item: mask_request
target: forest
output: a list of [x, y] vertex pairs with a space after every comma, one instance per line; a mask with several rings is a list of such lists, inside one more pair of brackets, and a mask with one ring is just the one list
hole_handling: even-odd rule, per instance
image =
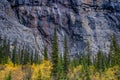
[[120, 51], [119, 46], [117, 42], [116, 37], [115, 35], [111, 36], [111, 44], [109, 53], [104, 53], [100, 50], [95, 54], [91, 53], [89, 45], [89, 41], [87, 44], [87, 48], [85, 53], [81, 54], [77, 57], [73, 57], [71, 58], [69, 51], [67, 39], [67, 37], [64, 38], [64, 54], [62, 55], [61, 56], [58, 50], [58, 39], [57, 34], [55, 29], [52, 44], [52, 51], [51, 56], [48, 56], [48, 51], [46, 46], [43, 52], [43, 54], [44, 57], [39, 56], [39, 55], [37, 52], [37, 51], [34, 53], [30, 53], [29, 49], [25, 47], [22, 48], [24, 49], [18, 49], [16, 45], [18, 45], [16, 43], [12, 46], [14, 46], [11, 50], [10, 42], [7, 40], [0, 38], [0, 80], [120, 80]]

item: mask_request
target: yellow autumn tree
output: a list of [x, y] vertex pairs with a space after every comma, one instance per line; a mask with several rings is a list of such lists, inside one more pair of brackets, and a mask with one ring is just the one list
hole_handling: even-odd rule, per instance
[[[0, 71], [0, 80], [4, 80], [4, 78], [8, 75], [9, 75], [10, 72], [11, 74], [12, 80], [23, 80], [24, 76], [24, 74], [22, 70], [20, 65], [18, 66], [14, 66], [14, 65], [10, 59], [9, 58], [8, 64], [2, 65], [0, 65], [1, 70]], [[18, 77], [18, 75], [19, 75], [19, 76]]]
[[33, 64], [32, 66], [33, 70], [32, 80], [51, 80], [51, 75], [52, 65], [50, 61], [43, 61], [42, 64], [38, 65]]

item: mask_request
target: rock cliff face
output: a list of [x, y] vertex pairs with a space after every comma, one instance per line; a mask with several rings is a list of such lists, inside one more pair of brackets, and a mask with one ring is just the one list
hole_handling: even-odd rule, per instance
[[52, 39], [54, 28], [57, 28], [57, 33], [59, 38], [58, 43], [59, 41], [59, 50], [62, 54], [64, 50], [63, 44], [64, 40], [64, 36], [67, 36], [71, 55], [76, 55], [85, 51], [86, 49], [87, 44], [85, 43], [89, 42], [90, 43], [90, 47], [92, 52], [95, 53], [100, 49], [104, 52], [108, 52], [109, 50], [110, 42], [110, 38], [113, 33], [117, 36], [118, 42], [119, 44], [120, 32], [120, 0], [1, 0], [0, 3], [0, 35], [4, 37], [5, 38], [10, 39], [11, 43], [12, 41], [13, 43], [16, 38], [20, 46], [25, 44], [29, 46], [32, 50], [36, 49], [38, 50], [40, 54], [44, 48], [46, 45], [51, 53], [50, 48]]

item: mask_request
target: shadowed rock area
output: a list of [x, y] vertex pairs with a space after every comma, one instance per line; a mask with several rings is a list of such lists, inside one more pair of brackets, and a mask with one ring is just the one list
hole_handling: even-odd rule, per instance
[[32, 51], [37, 50], [41, 55], [45, 45], [48, 47], [49, 53], [51, 52], [50, 47], [51, 49], [51, 44], [54, 28], [57, 28], [57, 32], [59, 40], [58, 39], [59, 45], [59, 50], [62, 54], [64, 50], [63, 44], [64, 40], [64, 36], [67, 36], [69, 45], [69, 48], [71, 55], [77, 55], [86, 51], [87, 42], [91, 43], [90, 44], [91, 52], [95, 53], [100, 49], [104, 52], [108, 53], [110, 45], [111, 37], [112, 34], [115, 34], [119, 42], [120, 34], [120, 0], [1, 0], [0, 3], [0, 35], [4, 38], [10, 39], [11, 43], [15, 41], [17, 39], [19, 45], [25, 45], [29, 46]]

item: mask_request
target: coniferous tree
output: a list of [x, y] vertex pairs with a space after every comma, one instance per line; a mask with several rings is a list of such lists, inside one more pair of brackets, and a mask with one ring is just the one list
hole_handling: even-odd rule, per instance
[[[87, 80], [90, 80], [89, 70], [88, 61], [88, 57], [85, 53], [84, 55], [83, 53], [81, 61], [82, 69], [82, 73], [86, 75], [81, 78], [84, 80], [84, 79]], [[87, 78], [85, 79], [85, 76]]]
[[73, 68], [79, 65], [79, 61], [76, 57], [72, 57], [74, 58], [72, 59], [70, 65], [71, 63], [72, 68]]
[[103, 59], [104, 63], [104, 69], [107, 69], [112, 66], [109, 66], [108, 59], [108, 54], [106, 52], [104, 55], [104, 61]]
[[24, 65], [29, 63], [30, 59], [29, 61], [29, 54], [28, 49], [25, 49], [24, 53], [25, 51], [24, 56], [24, 62], [23, 63]]
[[0, 43], [1, 41], [0, 48], [0, 62], [1, 64], [5, 64], [9, 62], [8, 61], [10, 57], [10, 45], [9, 40], [8, 42], [5, 38], [3, 41], [0, 37]]
[[63, 62], [64, 64], [62, 55], [60, 55], [58, 62], [58, 73], [59, 77], [58, 75], [58, 80], [63, 79], [64, 79], [64, 67]]
[[57, 80], [58, 76], [58, 41], [57, 43], [58, 39], [57, 36], [57, 32], [55, 28], [54, 33], [52, 44], [52, 56], [51, 57], [53, 66], [51, 67], [53, 67], [52, 72], [52, 76], [54, 80]]
[[110, 49], [107, 59], [107, 63], [108, 63], [107, 67], [111, 67], [112, 65], [112, 44], [111, 42]]
[[105, 58], [103, 53], [100, 49], [97, 54], [97, 55], [96, 59], [97, 57], [96, 62], [96, 67], [99, 72], [100, 70], [100, 72], [105, 70], [105, 59], [103, 58]]
[[90, 75], [90, 71], [88, 67], [85, 73], [86, 75], [86, 80], [91, 80]]
[[91, 55], [92, 55], [90, 51], [90, 45], [88, 41], [87, 43], [87, 47], [86, 51], [87, 49], [86, 53], [87, 51], [86, 58], [86, 62], [89, 67], [91, 64]]
[[30, 62], [32, 66], [33, 63], [33, 53], [31, 53]]
[[[2, 43], [0, 49], [0, 64], [3, 64], [4, 63], [3, 59], [4, 61], [4, 48]], [[1, 43], [3, 42], [1, 38]]]
[[9, 60], [11, 55], [10, 48], [10, 41], [8, 40], [6, 47], [6, 61], [8, 64], [8, 60]]
[[44, 60], [48, 60], [48, 58], [47, 47], [45, 47], [44, 50]]
[[11, 59], [15, 67], [15, 63], [16, 64], [18, 59], [17, 52], [17, 38], [14, 43], [14, 49], [12, 51], [12, 58]]
[[82, 64], [83, 54], [79, 54], [79, 64], [81, 65]]
[[37, 60], [38, 64], [41, 64], [42, 60], [43, 60], [41, 56], [38, 54], [37, 53], [38, 57], [38, 62]]
[[15, 55], [15, 62], [18, 66], [19, 62], [19, 55], [18, 51]]
[[2, 52], [2, 45], [0, 45], [0, 64], [2, 64], [3, 53]]
[[65, 35], [64, 44], [64, 50], [65, 48], [64, 53], [64, 73], [66, 77], [69, 69], [70, 58], [69, 60], [69, 53], [67, 41], [67, 37]]
[[119, 46], [117, 42], [117, 40], [114, 34], [112, 37], [112, 42], [111, 46], [112, 44], [111, 51], [112, 59], [112, 63], [113, 67], [115, 65], [120, 65], [120, 51]]
[[18, 52], [16, 55], [17, 55], [17, 59], [16, 57], [17, 61], [17, 65], [18, 63], [20, 66], [21, 62], [21, 49], [19, 47]]
[[24, 50], [23, 48], [20, 52], [20, 64], [22, 64], [23, 66], [24, 56]]
[[35, 49], [34, 61], [35, 64], [38, 64], [38, 55], [36, 50]]
[[82, 64], [83, 72], [86, 72], [88, 68], [87, 57], [86, 53], [85, 55], [84, 53], [82, 59]]
[[9, 46], [8, 48], [9, 44], [8, 46], [7, 41], [5, 38], [3, 41], [3, 50], [2, 48], [3, 54], [2, 52], [3, 56], [3, 64], [6, 64], [8, 62], [9, 52], [8, 54], [9, 48], [8, 50]]
[[16, 61], [16, 45], [15, 45], [13, 50], [12, 53], [12, 61], [15, 67]]

